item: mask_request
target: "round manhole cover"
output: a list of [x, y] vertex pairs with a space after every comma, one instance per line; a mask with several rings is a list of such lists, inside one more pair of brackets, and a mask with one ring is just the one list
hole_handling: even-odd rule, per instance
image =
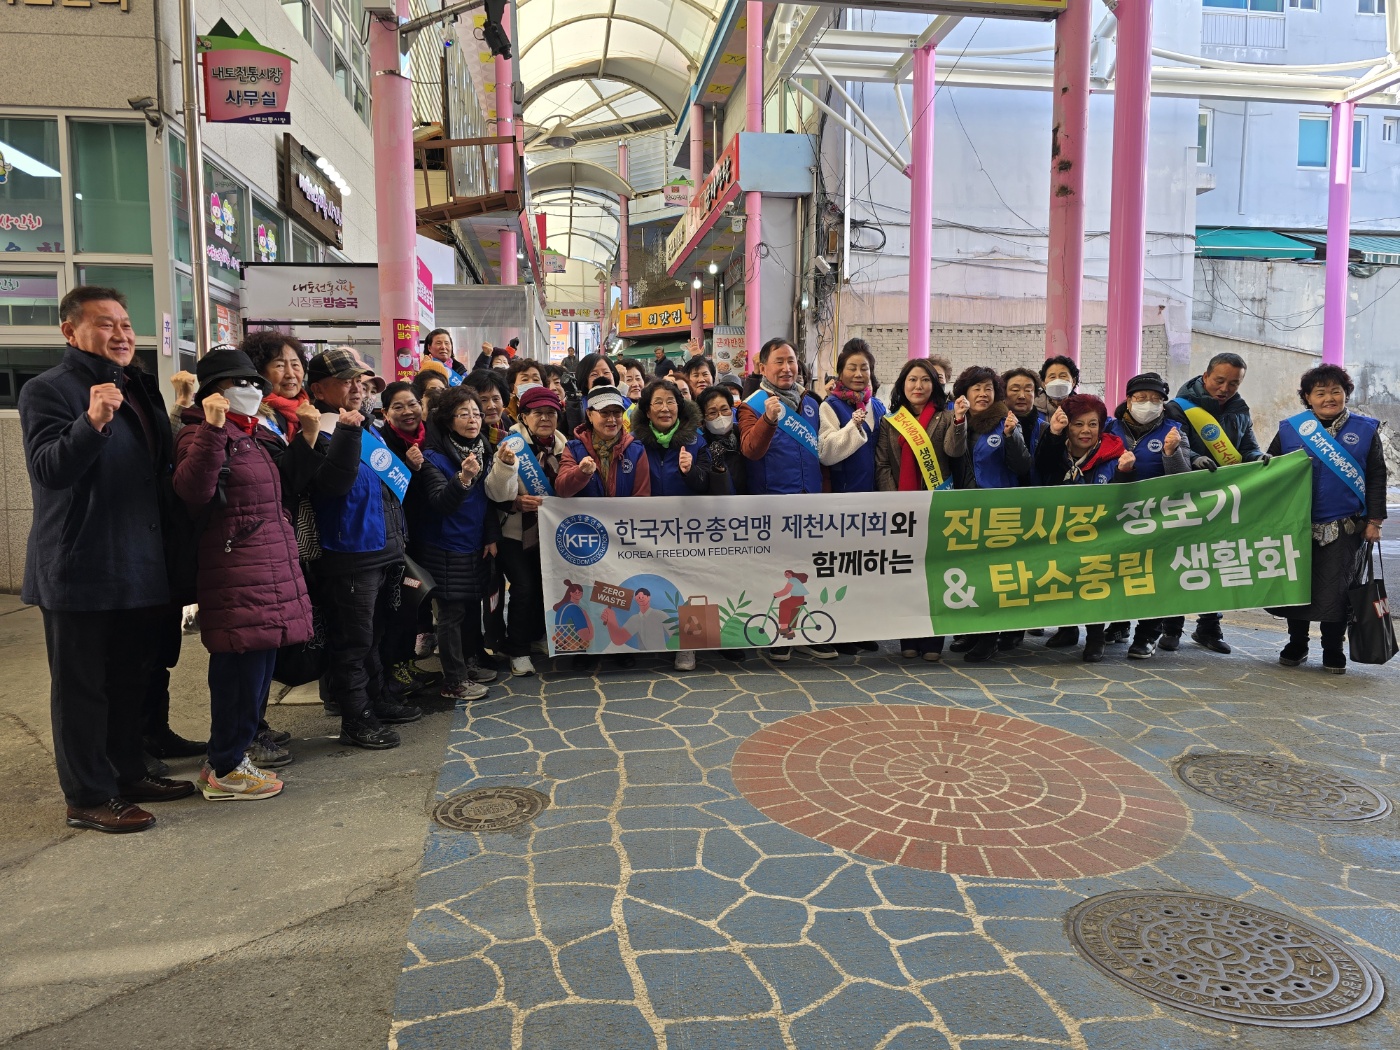
[[1296, 764], [1265, 756], [1225, 753], [1189, 755], [1176, 766], [1179, 778], [1190, 787], [1217, 800], [1248, 811], [1276, 817], [1324, 821], [1361, 821], [1375, 819], [1389, 814], [1393, 805], [1388, 798], [1353, 780], [1326, 769]]
[[1385, 994], [1381, 978], [1373, 966], [1325, 933], [1283, 915], [1212, 896], [1162, 891], [1121, 891], [1091, 898], [1074, 907], [1068, 916], [1070, 938], [1077, 951], [1103, 973], [1146, 997], [1187, 1011], [1225, 1021], [1273, 1027], [1320, 1027], [1340, 1024], [1365, 1016], [1377, 1007]]
[[507, 830], [532, 821], [548, 804], [549, 797], [533, 789], [509, 787], [489, 787], [474, 789], [446, 798], [435, 806], [431, 814], [434, 821], [442, 826], [454, 830], [480, 832]]

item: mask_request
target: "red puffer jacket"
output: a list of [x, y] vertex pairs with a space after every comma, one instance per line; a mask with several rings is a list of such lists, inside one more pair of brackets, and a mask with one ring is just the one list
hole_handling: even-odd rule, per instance
[[214, 496], [225, 459], [230, 469], [224, 485], [225, 505], [213, 511], [201, 535], [198, 553], [197, 591], [203, 642], [211, 653], [263, 651], [306, 641], [313, 634], [311, 607], [300, 565], [293, 526], [283, 506], [281, 476], [271, 457], [255, 439], [230, 420], [219, 430], [203, 422], [203, 412], [195, 407], [182, 413], [185, 425], [176, 438], [174, 489], [196, 518], [201, 515]]

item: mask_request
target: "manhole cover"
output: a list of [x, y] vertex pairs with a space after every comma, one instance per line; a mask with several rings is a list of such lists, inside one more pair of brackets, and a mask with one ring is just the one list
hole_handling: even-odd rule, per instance
[[474, 789], [449, 797], [436, 805], [431, 814], [434, 821], [444, 827], [454, 830], [480, 832], [490, 832], [510, 829], [531, 821], [548, 805], [549, 797], [533, 789], [509, 787], [490, 787]]
[[1215, 799], [1248, 811], [1277, 817], [1325, 821], [1361, 821], [1379, 818], [1391, 812], [1392, 804], [1388, 798], [1357, 782], [1326, 769], [1296, 764], [1269, 757], [1227, 753], [1189, 755], [1176, 766], [1179, 778], [1190, 787]]
[[1320, 1027], [1340, 1024], [1365, 1016], [1377, 1007], [1385, 994], [1381, 977], [1371, 965], [1325, 933], [1280, 914], [1212, 896], [1167, 892], [1121, 891], [1090, 898], [1069, 911], [1069, 936], [1077, 951], [1101, 972], [1147, 997], [1187, 1011], [1225, 1021], [1275, 1027]]

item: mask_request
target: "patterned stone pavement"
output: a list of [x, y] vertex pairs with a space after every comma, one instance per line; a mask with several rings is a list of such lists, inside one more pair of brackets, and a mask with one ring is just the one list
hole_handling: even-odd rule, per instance
[[[1347, 825], [1294, 821], [1244, 812], [1187, 788], [1172, 775], [1172, 759], [1201, 750], [1267, 753], [1335, 769], [1397, 799], [1400, 781], [1389, 751], [1400, 738], [1400, 689], [1393, 668], [1355, 668], [1343, 678], [1277, 666], [1278, 631], [1230, 626], [1237, 653], [1224, 658], [1193, 647], [1132, 664], [1114, 647], [1108, 662], [1092, 666], [1034, 643], [993, 665], [907, 663], [887, 651], [820, 665], [799, 655], [786, 665], [702, 658], [698, 672], [679, 674], [658, 663], [591, 679], [553, 674], [494, 685], [491, 697], [459, 712], [438, 788], [442, 797], [486, 784], [537, 788], [552, 802], [530, 826], [487, 834], [430, 830], [390, 1039], [390, 1047], [551, 1048], [853, 1048], [999, 1050], [1026, 1048], [1400, 1047], [1400, 1013], [1387, 1001], [1369, 1017], [1327, 1030], [1268, 1029], [1197, 1017], [1135, 995], [1088, 966], [1065, 939], [1065, 913], [1086, 897], [1115, 890], [1160, 888], [1227, 896], [1305, 920], [1367, 957], [1391, 986], [1400, 979], [1400, 816]], [[873, 798], [854, 809], [820, 793], [851, 775], [877, 794], [886, 780], [919, 795], [912, 807], [977, 818], [921, 825], [960, 829], [946, 842], [907, 823], [880, 829]], [[762, 781], [796, 758], [784, 785]], [[889, 841], [851, 832], [857, 826], [890, 833]]]

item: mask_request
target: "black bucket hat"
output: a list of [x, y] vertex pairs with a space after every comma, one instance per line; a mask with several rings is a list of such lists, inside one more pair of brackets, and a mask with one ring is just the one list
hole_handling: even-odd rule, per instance
[[198, 405], [219, 381], [226, 379], [250, 379], [256, 381], [264, 396], [271, 392], [271, 385], [257, 370], [246, 353], [234, 347], [213, 349], [199, 361], [196, 368], [198, 387], [195, 400]]

